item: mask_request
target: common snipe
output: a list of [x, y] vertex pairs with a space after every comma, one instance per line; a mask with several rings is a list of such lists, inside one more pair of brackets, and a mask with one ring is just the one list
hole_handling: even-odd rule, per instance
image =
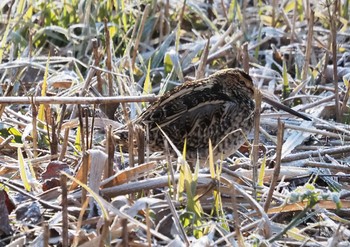
[[185, 83], [166, 93], [148, 107], [139, 117], [134, 124], [144, 124], [148, 125], [149, 133], [149, 146], [152, 151], [160, 151], [164, 150], [164, 137], [160, 130], [160, 128], [166, 133], [176, 147], [181, 151], [186, 140], [186, 146], [187, 158], [192, 161], [198, 157], [201, 160], [205, 160], [208, 155], [209, 138], [211, 140], [213, 147], [217, 146], [214, 151], [214, 159], [225, 158], [235, 152], [243, 143], [245, 139], [244, 135], [251, 131], [253, 125], [255, 104], [253, 99], [254, 97], [254, 86], [251, 77], [240, 69], [225, 69], [217, 72], [206, 78]]
[[[208, 158], [209, 138], [215, 148], [213, 152], [214, 159], [225, 158], [232, 154], [244, 143], [246, 135], [251, 131], [253, 126], [255, 113], [254, 90], [254, 85], [250, 76], [242, 70], [238, 69], [225, 69], [219, 71], [204, 79], [187, 82], [166, 93], [148, 107], [139, 117], [134, 123], [138, 125], [148, 125], [149, 133], [149, 146], [152, 151], [164, 151], [164, 137], [160, 129], [162, 129], [178, 149], [182, 150], [186, 139], [186, 149], [187, 159], [193, 161], [198, 158], [203, 161]], [[311, 119], [279, 103], [268, 98], [263, 98], [266, 102], [280, 109], [307, 120]], [[121, 132], [117, 131], [119, 137], [126, 138], [125, 132], [126, 128]]]

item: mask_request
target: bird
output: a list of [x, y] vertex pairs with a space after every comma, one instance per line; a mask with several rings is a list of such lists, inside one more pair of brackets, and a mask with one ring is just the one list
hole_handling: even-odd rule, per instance
[[255, 111], [254, 92], [254, 85], [251, 77], [241, 69], [235, 68], [231, 68], [218, 71], [206, 78], [186, 82], [165, 93], [156, 101], [150, 104], [146, 110], [135, 120], [134, 124], [141, 126], [147, 125], [149, 138], [149, 147], [151, 151], [164, 151], [164, 136], [163, 132], [168, 136], [173, 144], [181, 151], [184, 146], [186, 140], [186, 160], [193, 161], [197, 160], [204, 161], [207, 159], [209, 152], [209, 139], [214, 147], [213, 154], [215, 160], [224, 159], [231, 155], [245, 142], [247, 134], [252, 130], [254, 122]]
[[[235, 153], [237, 150], [247, 139], [248, 134], [252, 131], [255, 117], [255, 107], [254, 94], [256, 89], [252, 79], [249, 75], [241, 69], [237, 68], [229, 68], [216, 71], [211, 75], [205, 78], [186, 82], [165, 93], [155, 101], [150, 104], [133, 123], [138, 126], [147, 126], [148, 131], [148, 146], [151, 151], [164, 151], [165, 148], [163, 131], [178, 150], [182, 150], [186, 141], [186, 160], [193, 164], [198, 160], [202, 163], [207, 161], [209, 153], [209, 139], [212, 144], [214, 161], [223, 160]], [[266, 94], [262, 93], [262, 100], [279, 109], [283, 110], [303, 119], [310, 121], [311, 119], [304, 115], [268, 97]], [[128, 141], [128, 127], [125, 126], [115, 131], [115, 136], [117, 140]]]

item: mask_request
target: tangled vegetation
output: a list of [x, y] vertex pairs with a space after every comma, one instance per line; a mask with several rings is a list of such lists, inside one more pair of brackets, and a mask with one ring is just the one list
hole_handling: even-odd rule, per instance
[[[350, 241], [349, 222], [349, 170], [350, 137], [348, 100], [349, 96], [350, 60], [349, 0], [237, 1], [190, 0], [180, 1], [167, 0], [109, 1], [85, 0], [1, 0], [0, 5], [0, 240], [0, 246], [265, 246], [348, 246]], [[149, 152], [143, 133], [131, 122], [158, 96], [186, 81], [206, 77], [221, 68], [244, 68], [253, 78], [255, 85], [264, 95], [310, 117], [311, 121], [297, 118], [261, 102], [261, 96], [256, 93], [257, 117], [254, 132], [248, 135], [246, 144], [233, 156], [215, 164], [210, 151], [206, 169], [199, 169], [200, 164], [191, 168], [182, 157], [187, 147], [173, 147], [170, 136], [164, 137], [169, 146], [162, 154]], [[116, 142], [113, 131], [123, 125], [129, 130], [129, 145]], [[176, 155], [170, 155], [170, 150], [176, 149]]]

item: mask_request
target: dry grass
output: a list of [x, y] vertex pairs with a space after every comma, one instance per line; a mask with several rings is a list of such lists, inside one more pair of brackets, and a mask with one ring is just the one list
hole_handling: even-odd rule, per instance
[[[350, 136], [348, 107], [350, 70], [349, 0], [296, 1], [234, 1], [84, 1], [53, 1], [3, 0], [0, 4], [0, 182], [0, 246], [30, 245], [37, 246], [154, 246], [169, 245], [218, 246], [249, 245], [326, 246], [349, 245], [349, 170]], [[164, 157], [150, 153], [147, 147], [147, 133], [132, 125], [131, 120], [136, 118], [149, 103], [159, 95], [190, 78], [200, 78], [226, 67], [248, 68], [257, 88], [295, 110], [303, 112], [313, 121], [302, 120], [264, 104], [253, 135], [248, 136], [247, 150], [243, 148], [222, 167], [211, 164], [209, 174], [191, 170], [180, 157], [172, 157], [166, 149]], [[135, 151], [132, 145], [126, 151], [113, 143], [111, 129], [128, 123], [130, 141], [135, 141], [141, 149]]]

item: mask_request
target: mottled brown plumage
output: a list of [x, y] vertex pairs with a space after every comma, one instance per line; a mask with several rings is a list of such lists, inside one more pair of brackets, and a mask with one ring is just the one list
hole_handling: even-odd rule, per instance
[[197, 158], [197, 153], [200, 160], [206, 160], [208, 153], [208, 147], [209, 139], [211, 139], [213, 146], [217, 146], [214, 152], [215, 159], [224, 158], [234, 153], [244, 142], [244, 135], [251, 131], [253, 126], [255, 105], [254, 100], [254, 86], [251, 77], [243, 71], [239, 69], [225, 69], [217, 72], [206, 78], [185, 83], [166, 93], [148, 107], [135, 122], [137, 124], [147, 124], [149, 131], [149, 146], [152, 151], [162, 151], [164, 148], [164, 138], [159, 127], [164, 131], [179, 150], [182, 150], [186, 138], [187, 141], [187, 158], [193, 160]]

